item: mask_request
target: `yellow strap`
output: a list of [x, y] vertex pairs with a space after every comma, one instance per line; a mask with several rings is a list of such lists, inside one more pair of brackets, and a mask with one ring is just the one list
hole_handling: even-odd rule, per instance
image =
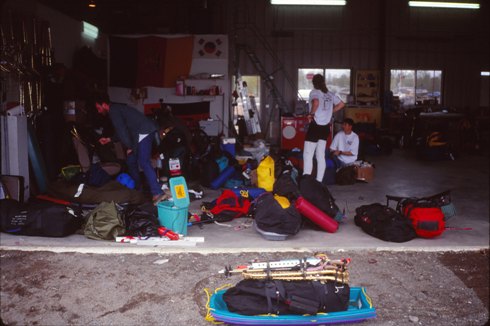
[[[207, 314], [206, 312], [205, 320], [214, 324], [223, 324], [223, 322], [216, 321], [214, 317], [212, 316], [211, 312], [212, 308], [210, 306], [210, 300], [211, 298], [210, 289], [206, 288], [204, 288], [204, 292], [206, 293], [207, 299], [206, 304], [206, 308]], [[215, 289], [214, 292], [215, 293], [223, 289], [228, 288], [232, 286], [232, 284], [226, 284], [222, 286]]]
[[369, 308], [372, 308], [373, 306], [371, 298], [368, 296], [366, 292], [364, 287], [360, 288], [362, 289], [362, 293], [364, 294], [369, 305]]

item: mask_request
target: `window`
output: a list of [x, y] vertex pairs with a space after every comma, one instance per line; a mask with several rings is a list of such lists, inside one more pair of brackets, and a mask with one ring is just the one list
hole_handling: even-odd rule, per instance
[[83, 22], [83, 35], [91, 39], [97, 39], [98, 37], [98, 28], [95, 26], [84, 21]]
[[312, 80], [314, 75], [317, 74], [324, 74], [324, 70], [322, 69], [311, 69], [305, 68], [307, 69], [298, 69], [298, 92], [299, 100], [308, 100], [309, 94], [310, 92], [313, 88]]
[[308, 100], [309, 94], [313, 88], [312, 79], [315, 74], [321, 74], [325, 76], [328, 90], [335, 93], [345, 102], [347, 101], [347, 97], [350, 93], [350, 83], [351, 69], [330, 69], [308, 68], [302, 68], [298, 70], [298, 94], [299, 100]]
[[434, 100], [438, 103], [441, 103], [442, 73], [440, 70], [391, 70], [390, 89], [393, 93], [393, 95], [399, 97], [401, 105], [404, 106], [414, 105], [429, 100]]
[[254, 134], [260, 131], [260, 114], [261, 110], [260, 97], [260, 90], [261, 80], [259, 75], [249, 75], [247, 76], [241, 76], [237, 83], [235, 75], [232, 79], [232, 88], [236, 93], [237, 97], [233, 112], [233, 119], [236, 132], [238, 133], [238, 117], [240, 116], [246, 119], [250, 119], [252, 121], [246, 123], [248, 134]]

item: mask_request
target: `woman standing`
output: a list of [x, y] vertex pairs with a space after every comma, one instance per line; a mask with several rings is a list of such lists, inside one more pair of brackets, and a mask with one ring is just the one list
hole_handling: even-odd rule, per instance
[[345, 105], [337, 95], [329, 91], [326, 85], [324, 76], [320, 74], [315, 74], [312, 81], [314, 89], [309, 93], [309, 101], [310, 111], [308, 117], [309, 125], [305, 140], [303, 153], [304, 175], [312, 173], [313, 165], [313, 156], [315, 156], [317, 163], [317, 173], [316, 180], [322, 182], [326, 166], [325, 154], [327, 139], [330, 132], [330, 122], [332, 118], [332, 114], [342, 109]]

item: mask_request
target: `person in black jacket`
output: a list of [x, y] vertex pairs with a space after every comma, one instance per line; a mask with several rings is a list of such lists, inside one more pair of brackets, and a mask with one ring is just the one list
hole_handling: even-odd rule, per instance
[[126, 148], [128, 172], [135, 182], [136, 189], [141, 188], [141, 182], [139, 174], [139, 168], [142, 169], [151, 192], [153, 201], [155, 205], [160, 201], [165, 199], [165, 195], [158, 182], [156, 173], [151, 164], [151, 156], [153, 140], [158, 129], [155, 123], [137, 109], [124, 104], [114, 103], [110, 103], [107, 95], [98, 95], [95, 101], [95, 106], [99, 114], [104, 115], [108, 115], [115, 130], [115, 137], [103, 137], [99, 139], [99, 143], [104, 145], [112, 141], [120, 140]]

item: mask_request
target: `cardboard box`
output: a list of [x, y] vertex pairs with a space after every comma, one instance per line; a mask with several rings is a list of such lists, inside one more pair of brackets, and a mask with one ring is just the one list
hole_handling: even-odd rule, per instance
[[374, 177], [374, 167], [372, 166], [368, 166], [364, 165], [362, 166], [358, 166], [356, 167], [357, 173], [357, 180], [368, 182], [372, 181]]

